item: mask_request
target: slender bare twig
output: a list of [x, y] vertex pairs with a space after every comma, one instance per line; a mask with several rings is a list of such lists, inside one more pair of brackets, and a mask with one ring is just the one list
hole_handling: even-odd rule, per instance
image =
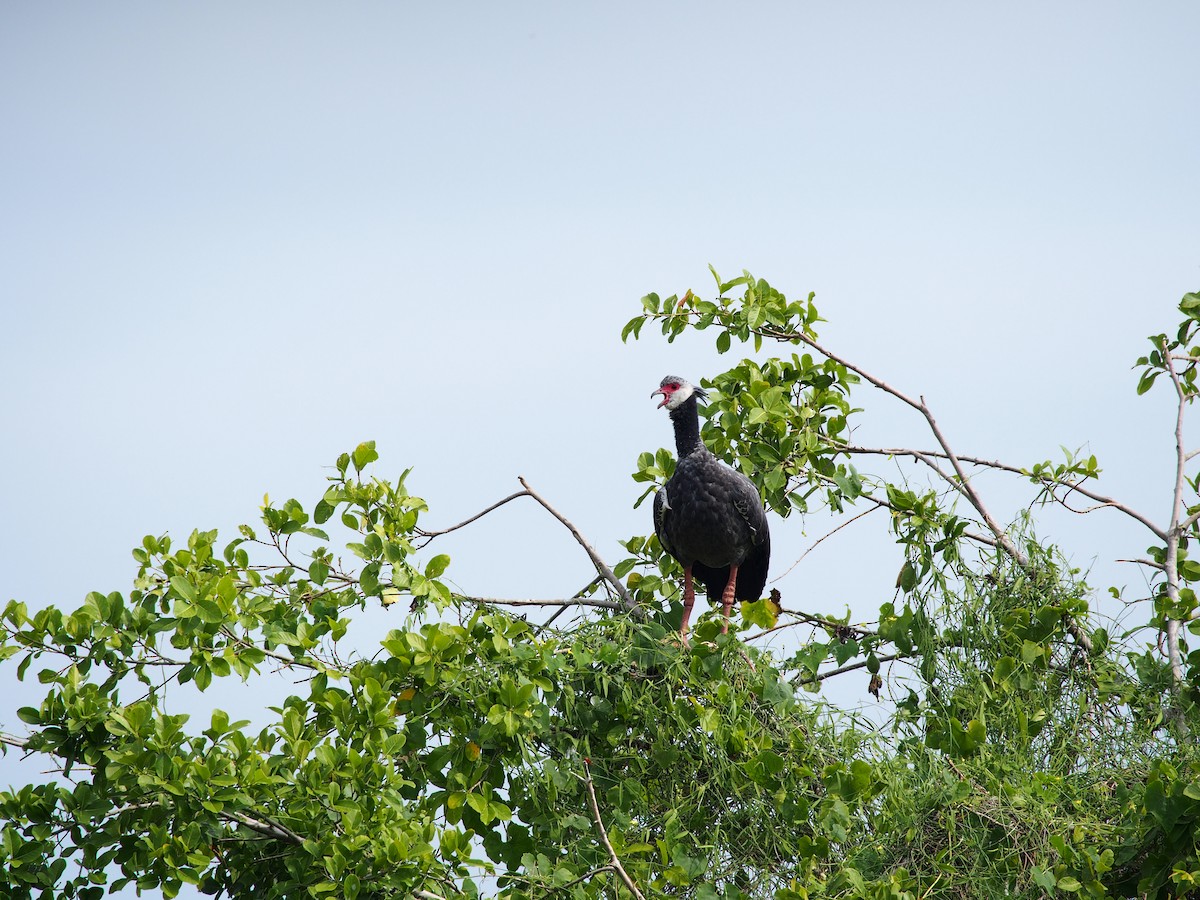
[[1114, 561], [1116, 562], [1129, 563], [1141, 565], [1157, 569], [1161, 571], [1165, 571], [1165, 566], [1162, 564], [1149, 559], [1140, 558], [1134, 559], [1121, 558]]
[[[1143, 514], [1111, 497], [1099, 494], [1077, 483], [1044, 476], [1037, 476], [1045, 483], [1056, 484], [1087, 497], [1099, 504], [1099, 508], [1111, 507], [1127, 515], [1140, 523], [1163, 541], [1166, 537], [1165, 531]], [[906, 456], [919, 459], [921, 454], [934, 458], [947, 458], [944, 453], [937, 451], [921, 451], [909, 448], [874, 448], [835, 442], [835, 445], [849, 453], [867, 455]], [[959, 456], [961, 462], [1027, 477], [1035, 477], [1028, 470], [998, 461], [969, 456]]]
[[[560, 607], [543, 623], [537, 627], [535, 633], [539, 634], [550, 626], [561, 615], [570, 607], [564, 604]], [[603, 575], [597, 574], [590, 582], [574, 594], [572, 599], [582, 599], [586, 593], [603, 581]]]
[[618, 578], [572, 523], [556, 510], [543, 498], [529, 486], [523, 477], [517, 478], [528, 494], [568, 529], [589, 556], [598, 571], [613, 588], [621, 599], [622, 607], [639, 618], [645, 615], [643, 608], [629, 593], [624, 584]]
[[[898, 509], [890, 503], [869, 493], [863, 493], [858, 496], [880, 508], [885, 508], [898, 515], [905, 516], [906, 512]], [[995, 548], [999, 545], [994, 538], [973, 531], [963, 530], [962, 536], [975, 542]], [[817, 473], [813, 473], [818, 479], [830, 484], [834, 484], [833, 478]]]
[[[829, 671], [812, 675], [801, 673], [790, 680], [793, 685], [800, 685], [820, 682], [828, 678], [865, 667], [869, 664], [870, 660], [862, 660], [857, 662], [844, 665]], [[880, 664], [904, 658], [906, 654], [898, 653], [877, 657], [877, 660]]]
[[963, 493], [983, 519], [988, 528], [996, 538], [998, 544], [1024, 569], [1030, 569], [1030, 561], [1016, 547], [1003, 529], [997, 524], [973, 487], [964, 470], [961, 462], [954, 453], [927, 405], [921, 395], [919, 407], [935, 437], [955, 471], [962, 486]]
[[461, 522], [447, 528], [435, 531], [425, 531], [421, 529], [415, 529], [426, 539], [419, 547], [424, 547], [434, 538], [454, 531], [464, 527], [474, 522], [498, 508], [517, 498], [528, 495], [528, 491], [520, 491], [512, 494], [493, 504], [476, 514]]
[[780, 612], [795, 617], [803, 624], [810, 624], [839, 632], [849, 632], [856, 637], [866, 637], [876, 633], [872, 630], [864, 627], [847, 624], [825, 617], [797, 610], [787, 609], [780, 606]]
[[790, 573], [801, 561], [819, 545], [825, 540], [856, 521], [873, 512], [880, 507], [872, 507], [864, 511], [841, 523], [833, 529], [819, 538], [808, 548], [804, 551], [801, 555], [789, 568], [776, 578], [772, 579], [770, 583], [774, 584]]
[[421, 898], [421, 900], [447, 900], [444, 897], [426, 890], [417, 890], [412, 893], [416, 897]]
[[590, 770], [590, 761], [584, 758], [585, 782], [594, 819], [602, 841], [609, 854], [613, 867], [617, 872], [626, 886], [638, 900], [646, 900], [621, 863], [608, 837], [607, 832], [603, 823], [595, 792]]
[[565, 599], [514, 599], [490, 598], [459, 595], [460, 599], [477, 604], [509, 606], [561, 607], [566, 608], [576, 606], [592, 607], [615, 610], [623, 610], [627, 608], [620, 602], [602, 599], [577, 597]]
[[17, 738], [4, 734], [0, 734], [0, 743], [12, 746], [21, 750], [26, 751], [30, 750], [25, 742]]
[[743, 639], [747, 643], [783, 629], [806, 625], [814, 626], [834, 631], [836, 638], [838, 632], [844, 632], [856, 639], [874, 634], [875, 632], [862, 628], [841, 623], [805, 613], [781, 609], [780, 613], [795, 616], [795, 621], [779, 624]]

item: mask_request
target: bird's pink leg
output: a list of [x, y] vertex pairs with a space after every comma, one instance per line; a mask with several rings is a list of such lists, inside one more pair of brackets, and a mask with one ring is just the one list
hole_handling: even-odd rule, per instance
[[731, 610], [735, 598], [736, 582], [738, 570], [738, 565], [731, 565], [729, 577], [722, 596], [724, 620], [722, 626], [722, 633], [727, 633]]
[[687, 644], [687, 635], [688, 625], [695, 598], [691, 564], [684, 567], [684, 579], [683, 610], [680, 631], [684, 643]]

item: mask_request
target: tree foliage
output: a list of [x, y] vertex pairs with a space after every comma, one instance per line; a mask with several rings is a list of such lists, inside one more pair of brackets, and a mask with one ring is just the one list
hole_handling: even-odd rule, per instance
[[[264, 502], [259, 522], [228, 541], [198, 529], [182, 543], [150, 535], [132, 552], [138, 569], [129, 593], [92, 592], [75, 611], [9, 602], [0, 618], [0, 659], [9, 678], [36, 678], [46, 689], [40, 705], [3, 711], [26, 726], [0, 735], [5, 752], [53, 760], [53, 776], [0, 791], [0, 868], [10, 897], [97, 897], [130, 884], [173, 897], [186, 885], [224, 897], [651, 897], [889, 898], [1011, 896], [1184, 896], [1200, 878], [1200, 757], [1195, 749], [1200, 650], [1193, 651], [1200, 566], [1187, 553], [1200, 534], [1200, 479], [1184, 440], [1184, 416], [1195, 397], [1200, 294], [1185, 295], [1175, 335], [1155, 335], [1139, 367], [1138, 393], [1169, 383], [1178, 403], [1172, 516], [1160, 523], [1097, 491], [1098, 460], [1073, 454], [1024, 466], [958, 455], [922, 397], [912, 397], [818, 343], [815, 297], [794, 300], [749, 273], [716, 284], [716, 297], [648, 295], [623, 340], [656, 326], [670, 340], [708, 330], [721, 353], [749, 344], [756, 353], [711, 379], [702, 437], [711, 449], [751, 477], [775, 514], [885, 516], [897, 543], [898, 584], [871, 622], [854, 623], [767, 600], [745, 605], [731, 634], [704, 616], [689, 649], [677, 641], [679, 568], [650, 535], [623, 541], [627, 557], [609, 567], [576, 528], [529, 485], [453, 528], [429, 530], [426, 505], [405, 483], [372, 477], [373, 442], [342, 455], [315, 504]], [[452, 588], [449, 556], [429, 549], [438, 539], [524, 497], [569, 527], [597, 570], [588, 586], [531, 614], [517, 602], [466, 596]], [[1144, 621], [1123, 629], [1097, 612], [1094, 591], [1036, 531], [1034, 517], [999, 523], [970, 476], [986, 469], [1029, 483], [1032, 501], [1128, 516], [1146, 529], [1151, 546], [1141, 561], [1154, 585]], [[257, 683], [278, 669], [295, 677], [295, 689], [256, 728], [217, 709], [200, 722], [179, 711], [183, 691], [204, 692], [219, 678]], [[873, 387], [920, 416], [930, 431], [929, 447], [869, 447], [854, 443], [852, 392]], [[853, 671], [896, 699], [886, 722], [871, 724], [822, 701], [821, 685]], [[399, 625], [363, 649], [350, 639], [356, 620], [383, 605]], [[652, 491], [671, 474], [674, 458], [662, 449], [639, 456], [633, 478]], [[888, 456], [917, 460], [926, 477], [906, 480], [870, 469]], [[757, 637], [785, 627], [805, 635], [790, 652], [766, 651]], [[788, 351], [763, 358], [764, 344]]]

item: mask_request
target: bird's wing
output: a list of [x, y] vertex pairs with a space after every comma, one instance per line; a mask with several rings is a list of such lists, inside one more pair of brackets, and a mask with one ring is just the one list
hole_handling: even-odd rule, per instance
[[769, 542], [768, 522], [761, 498], [754, 484], [739, 473], [734, 473], [739, 476], [736, 483], [736, 489], [732, 492], [731, 501], [737, 512], [750, 528], [753, 544], [760, 545], [765, 541]]
[[667, 552], [673, 555], [667, 538], [665, 525], [667, 513], [671, 509], [665, 484], [655, 495], [653, 503], [653, 515], [655, 531], [660, 543]]

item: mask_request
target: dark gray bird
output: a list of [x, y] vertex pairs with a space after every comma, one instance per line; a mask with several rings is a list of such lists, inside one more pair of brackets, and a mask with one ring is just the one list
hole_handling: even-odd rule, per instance
[[684, 566], [683, 614], [680, 631], [685, 637], [694, 600], [693, 577], [704, 583], [709, 602], [722, 602], [726, 632], [733, 600], [753, 601], [760, 599], [766, 582], [770, 552], [770, 538], [766, 514], [755, 486], [748, 478], [719, 461], [701, 442], [697, 402], [707, 394], [681, 377], [667, 376], [650, 396], [663, 395], [659, 407], [668, 409], [674, 428], [678, 460], [674, 473], [655, 497], [653, 508], [656, 535], [666, 551]]

